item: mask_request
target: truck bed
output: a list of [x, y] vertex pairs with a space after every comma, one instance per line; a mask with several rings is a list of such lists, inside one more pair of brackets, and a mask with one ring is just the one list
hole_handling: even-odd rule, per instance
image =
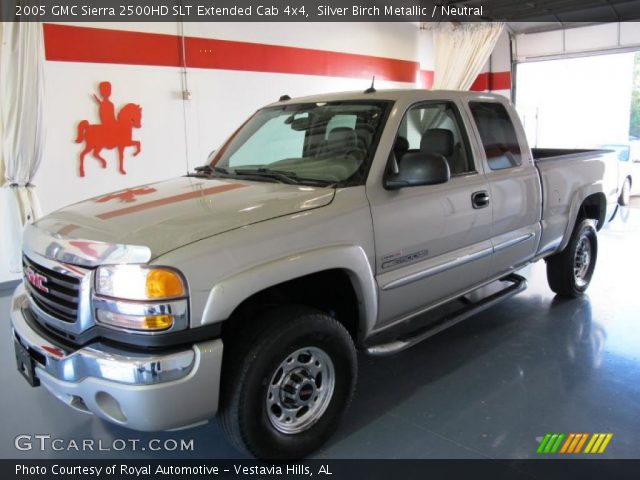
[[585, 149], [533, 148], [532, 154], [541, 179], [543, 199], [542, 226], [542, 236], [537, 255], [543, 255], [564, 247], [569, 235], [581, 198], [585, 198], [592, 192], [603, 191], [606, 198], [607, 208], [606, 218], [609, 219], [617, 199], [617, 159], [614, 151], [599, 149]]
[[606, 151], [605, 150], [589, 149], [574, 149], [552, 148], [531, 148], [532, 154], [535, 161], [550, 160], [585, 154], [593, 154]]

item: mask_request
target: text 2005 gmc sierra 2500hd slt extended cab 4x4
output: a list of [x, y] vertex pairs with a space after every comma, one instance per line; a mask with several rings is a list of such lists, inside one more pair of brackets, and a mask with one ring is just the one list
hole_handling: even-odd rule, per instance
[[24, 280], [13, 296], [11, 317], [19, 369], [32, 385], [42, 385], [69, 406], [132, 429], [151, 431], [186, 427], [217, 416], [233, 444], [259, 458], [296, 458], [316, 450], [333, 432], [354, 391], [357, 374], [356, 348], [375, 356], [396, 353], [526, 288], [526, 280], [515, 272], [531, 262], [546, 259], [549, 285], [556, 294], [574, 297], [585, 291], [594, 272], [597, 250], [596, 232], [614, 215], [618, 193], [615, 154], [604, 151], [530, 150], [514, 107], [502, 96], [462, 92], [410, 90], [330, 94], [280, 101], [259, 110], [228, 139], [209, 162], [189, 176], [145, 186], [143, 195], [130, 195], [129, 203], [91, 199], [57, 211], [27, 227], [24, 236]]

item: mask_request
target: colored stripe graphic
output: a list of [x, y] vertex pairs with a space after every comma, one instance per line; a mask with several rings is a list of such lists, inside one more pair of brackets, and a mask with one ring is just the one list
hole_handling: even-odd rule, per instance
[[565, 437], [565, 434], [559, 434], [556, 441], [550, 451], [550, 453], [556, 453], [562, 441]]
[[[596, 433], [592, 434], [586, 433], [571, 433], [567, 434], [561, 433], [546, 433], [537, 449], [537, 454], [552, 454], [556, 453], [565, 454], [577, 454], [581, 453], [592, 454], [600, 454], [605, 451], [613, 436], [613, 433]], [[586, 442], [586, 449], [582, 450]]]
[[545, 447], [544, 452], [545, 453], [551, 453], [552, 446], [553, 446], [558, 436], [558, 434], [554, 433], [555, 434], [551, 434], [551, 436]]
[[593, 435], [587, 446], [584, 453], [591, 453], [589, 454], [599, 453], [603, 453], [608, 445], [613, 435], [610, 433], [598, 433]]
[[598, 452], [600, 454], [604, 452], [610, 441], [613, 436], [613, 434], [611, 433], [607, 433], [605, 439], [600, 448]]
[[582, 437], [575, 449], [574, 453], [580, 453], [582, 450], [583, 446], [585, 443], [588, 437], [588, 433], [584, 433], [580, 435], [582, 436]]
[[567, 438], [564, 444], [561, 449], [560, 453], [566, 453], [569, 447], [569, 446], [574, 439], [575, 437], [575, 433], [570, 433]]
[[548, 443], [549, 439], [551, 436], [551, 434], [547, 433], [543, 438], [537, 450], [538, 455], [539, 454], [543, 453], [547, 443]]

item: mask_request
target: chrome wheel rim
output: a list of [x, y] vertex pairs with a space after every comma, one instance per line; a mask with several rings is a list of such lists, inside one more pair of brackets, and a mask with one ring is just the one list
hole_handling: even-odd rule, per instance
[[325, 351], [317, 347], [305, 347], [297, 350], [287, 356], [276, 369], [268, 386], [266, 397], [266, 406], [269, 419], [274, 428], [283, 434], [295, 434], [300, 433], [308, 429], [322, 417], [330, 403], [335, 387], [335, 370], [332, 360]]
[[583, 287], [587, 285], [590, 266], [592, 258], [592, 247], [589, 238], [585, 235], [580, 237], [576, 250], [574, 260], [574, 276], [577, 287]]

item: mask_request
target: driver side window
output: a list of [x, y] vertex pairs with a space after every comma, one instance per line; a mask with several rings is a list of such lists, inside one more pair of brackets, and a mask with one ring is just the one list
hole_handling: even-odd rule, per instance
[[476, 171], [468, 149], [466, 140], [463, 136], [457, 112], [452, 104], [443, 102], [444, 103], [425, 103], [414, 106], [407, 112], [400, 126], [394, 149], [395, 156], [398, 162], [402, 162], [402, 156], [408, 152], [414, 152], [435, 153], [444, 156], [447, 161], [452, 176], [465, 174]]

